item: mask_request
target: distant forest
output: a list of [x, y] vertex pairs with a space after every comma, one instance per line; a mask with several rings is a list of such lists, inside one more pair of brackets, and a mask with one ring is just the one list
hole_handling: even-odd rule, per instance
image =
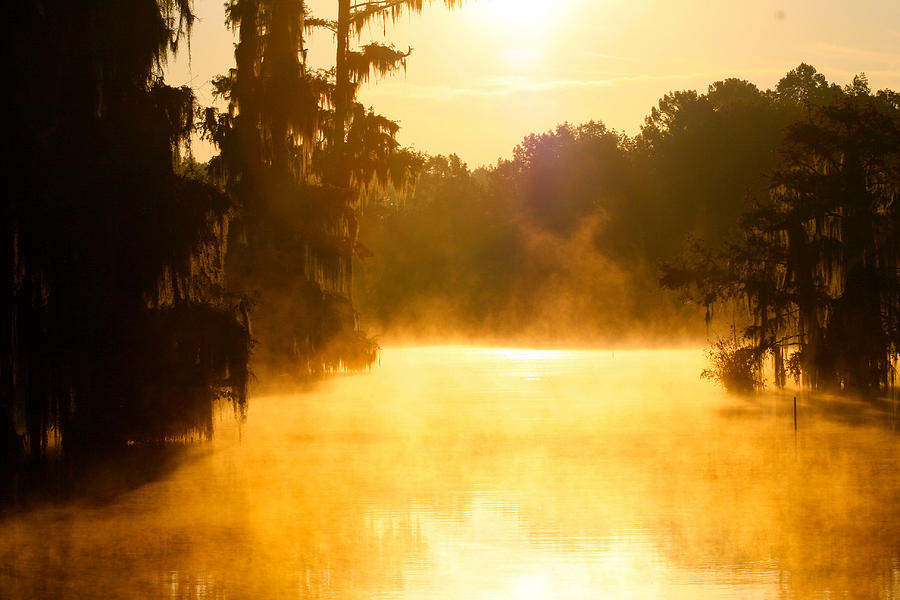
[[356, 285], [360, 307], [375, 328], [413, 338], [451, 336], [536, 343], [642, 344], [717, 337], [703, 327], [720, 314], [717, 331], [726, 334], [713, 353], [724, 383], [736, 389], [759, 387], [763, 358], [771, 357], [778, 385], [790, 374], [814, 387], [877, 389], [890, 384], [900, 338], [900, 220], [900, 94], [889, 90], [873, 93], [862, 73], [844, 87], [831, 83], [813, 67], [803, 63], [785, 75], [773, 89], [762, 91], [750, 82], [732, 78], [712, 83], [704, 93], [688, 90], [666, 94], [651, 111], [637, 136], [631, 138], [595, 122], [578, 125], [564, 124], [547, 133], [528, 136], [514, 149], [512, 159], [472, 171], [455, 156], [424, 157], [414, 194], [369, 208], [362, 219], [361, 238], [374, 256], [362, 266]]
[[[138, 0], [117, 5], [93, 0], [78, 3], [16, 2], [7, 39], [10, 156], [4, 166], [11, 191], [4, 196], [2, 333], [0, 340], [0, 439], [6, 456], [39, 460], [55, 448], [73, 452], [210, 435], [215, 401], [228, 400], [242, 413], [253, 366], [260, 377], [294, 379], [368, 367], [377, 360], [379, 345], [360, 325], [360, 314], [377, 331], [576, 344], [703, 336], [702, 310], [741, 300], [752, 320], [740, 332], [740, 352], [774, 356], [780, 372], [804, 373], [812, 386], [826, 382], [871, 388], [886, 385], [900, 335], [897, 268], [898, 94], [870, 91], [863, 75], [842, 89], [803, 63], [766, 92], [739, 78], [713, 83], [705, 93], [678, 91], [662, 98], [634, 139], [592, 122], [528, 137], [497, 165], [470, 171], [457, 157], [425, 156], [398, 146], [397, 123], [362, 106], [355, 97], [362, 83], [402, 68], [410, 53], [382, 44], [354, 45], [364, 27], [423, 9], [425, 0], [338, 2], [336, 20], [314, 18], [301, 0], [231, 0], [225, 16], [236, 37], [235, 66], [212, 82], [226, 109], [198, 106], [191, 89], [167, 86], [161, 75], [168, 56], [185, 46], [194, 18], [189, 0]], [[313, 29], [328, 29], [336, 39], [333, 67], [323, 70], [307, 66], [304, 36]], [[190, 158], [190, 138], [198, 133], [215, 143], [219, 154], [202, 166]]]

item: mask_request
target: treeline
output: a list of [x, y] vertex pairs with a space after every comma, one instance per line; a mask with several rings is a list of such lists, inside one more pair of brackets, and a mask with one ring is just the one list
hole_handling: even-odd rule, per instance
[[[11, 31], [5, 42], [11, 87], [7, 96], [7, 134], [13, 153], [4, 163], [8, 192], [4, 195], [2, 324], [0, 339], [0, 466], [19, 463], [26, 454], [40, 462], [50, 447], [73, 453], [131, 444], [144, 445], [210, 434], [215, 400], [230, 399], [240, 413], [246, 401], [251, 347], [262, 363], [294, 378], [368, 366], [377, 358], [378, 345], [361, 331], [350, 297], [353, 256], [359, 252], [357, 212], [374, 190], [403, 190], [415, 161], [396, 145], [397, 124], [356, 103], [357, 89], [374, 73], [382, 75], [403, 67], [409, 53], [381, 44], [354, 45], [366, 25], [421, 10], [426, 0], [337, 1], [337, 20], [314, 18], [302, 0], [233, 0], [225, 4], [227, 22], [236, 34], [235, 66], [212, 83], [228, 110], [199, 107], [190, 89], [168, 86], [161, 75], [167, 58], [186, 45], [194, 18], [190, 0], [134, 0], [115, 4], [90, 0], [76, 3], [25, 1], [10, 8]], [[304, 36], [316, 28], [332, 32], [337, 42], [333, 69], [308, 69]], [[220, 149], [207, 166], [191, 160], [189, 139], [199, 131]]]
[[770, 357], [777, 385], [784, 385], [788, 374], [812, 388], [873, 392], [893, 386], [900, 339], [900, 100], [900, 93], [888, 90], [872, 93], [864, 76], [858, 76], [844, 89], [831, 84], [807, 67], [806, 84], [792, 91], [797, 116], [789, 122], [778, 148], [776, 166], [768, 175], [765, 190], [753, 196], [734, 239], [720, 249], [696, 243], [680, 264], [667, 264], [663, 284], [684, 290], [708, 307], [741, 299], [748, 307], [752, 320], [735, 340], [719, 343], [713, 351], [714, 375], [730, 388], [749, 389], [762, 385], [760, 374], [764, 358]]
[[[797, 149], [795, 132], [820, 127], [823, 137], [838, 136], [838, 124], [821, 125], [824, 113], [876, 105], [889, 122], [897, 107], [893, 91], [871, 93], [862, 75], [845, 88], [830, 83], [812, 67], [802, 63], [767, 91], [739, 78], [713, 82], [704, 93], [683, 91], [666, 94], [651, 111], [637, 136], [627, 137], [596, 122], [575, 126], [567, 124], [542, 135], [531, 135], [515, 148], [512, 158], [472, 172], [455, 157], [427, 157], [414, 194], [404, 201], [390, 201], [363, 216], [362, 240], [375, 256], [362, 264], [358, 300], [376, 328], [400, 336], [425, 337], [447, 333], [476, 338], [516, 338], [550, 342], [684, 341], [685, 337], [701, 340], [708, 335], [703, 317], [720, 316], [720, 330], [735, 325], [739, 338], [747, 326], [751, 336], [759, 334], [745, 318], [760, 313], [758, 305], [748, 308], [743, 288], [725, 285], [699, 290], [681, 286], [693, 272], [692, 283], [709, 282], [697, 269], [692, 247], [727, 258], [737, 252], [736, 242], [747, 234], [748, 213], [772, 197], [794, 157], [813, 148]], [[843, 135], [875, 142], [874, 131], [885, 132], [870, 151], [891, 162], [886, 123], [868, 128], [846, 121]], [[666, 286], [677, 290], [660, 289], [659, 282], [664, 273]], [[791, 310], [784, 305], [778, 318], [784, 319]]]
[[696, 311], [675, 300], [660, 303], [654, 263], [649, 252], [637, 252], [643, 232], [626, 224], [639, 216], [627, 210], [628, 191], [643, 185], [624, 152], [624, 138], [593, 122], [579, 127], [562, 126], [552, 133], [530, 137], [516, 149], [515, 158], [494, 168], [471, 171], [455, 156], [427, 158], [412, 198], [369, 207], [362, 218], [361, 239], [373, 255], [359, 264], [356, 292], [363, 316], [373, 330], [386, 332], [392, 340], [438, 341], [453, 338], [492, 342], [593, 344], [602, 338], [620, 344], [660, 333], [663, 322], [678, 324], [676, 335], [701, 334], [702, 320], [690, 318]]

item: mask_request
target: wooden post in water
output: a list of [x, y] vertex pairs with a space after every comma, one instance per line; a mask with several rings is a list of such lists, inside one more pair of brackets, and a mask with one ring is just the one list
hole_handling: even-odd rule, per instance
[[795, 445], [795, 461], [797, 456], [798, 440], [797, 407], [797, 399], [794, 395], [793, 401], [793, 405], [794, 413], [793, 411], [794, 421]]
[[793, 401], [793, 408], [794, 426], [795, 434], [797, 431], [797, 400], [796, 396], [794, 396]]

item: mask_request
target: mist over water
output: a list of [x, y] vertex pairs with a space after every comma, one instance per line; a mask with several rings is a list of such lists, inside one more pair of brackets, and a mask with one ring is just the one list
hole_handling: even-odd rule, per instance
[[[24, 0], [9, 10], [9, 138], [16, 149], [6, 161], [12, 188], [4, 201], [0, 360], [0, 600], [108, 598], [277, 599], [900, 598], [900, 461], [895, 380], [900, 341], [900, 93], [884, 88], [896, 16], [882, 0], [848, 11], [835, 5], [735, 13], [678, 5], [679, 28], [657, 10], [580, 10], [587, 0], [230, 0], [211, 12], [189, 0], [66, 3]], [[802, 62], [766, 89], [743, 77], [775, 77], [793, 52], [741, 60], [729, 28], [737, 21], [758, 40], [766, 30], [798, 49], [819, 45], [826, 72]], [[636, 86], [658, 102], [627, 133], [604, 122], [597, 95]], [[434, 156], [400, 142], [400, 127], [424, 109], [430, 122], [456, 123], [460, 144]], [[495, 143], [497, 127], [479, 128], [476, 112], [485, 111], [529, 133], [497, 162], [471, 168], [454, 152]], [[176, 80], [167, 62], [212, 49], [190, 33], [204, 19], [228, 37], [216, 76], [201, 67]], [[394, 93], [408, 109], [385, 115], [366, 90], [409, 68], [411, 79]], [[792, 374], [805, 390], [763, 393], [763, 364], [779, 391]], [[190, 147], [199, 135], [216, 150], [200, 164]], [[429, 20], [427, 6], [473, 15]], [[704, 376], [754, 396], [729, 396], [700, 375]], [[380, 350], [385, 337], [421, 346]], [[701, 350], [663, 350], [711, 344], [708, 366]], [[677, 70], [660, 62], [659, 49], [677, 59]], [[684, 36], [691, 22], [705, 35]]]
[[698, 376], [705, 362], [701, 351], [557, 351], [451, 346], [388, 349], [372, 373], [334, 378], [305, 393], [252, 398], [246, 423], [238, 424], [229, 409], [219, 415], [214, 441], [185, 450], [176, 468], [154, 481], [103, 502], [81, 500], [9, 513], [0, 518], [0, 591], [5, 598], [397, 598], [422, 599], [495, 598], [900, 598], [900, 445], [891, 403], [860, 410], [854, 401], [799, 396], [797, 433], [793, 422], [793, 392], [745, 397], [729, 396]]

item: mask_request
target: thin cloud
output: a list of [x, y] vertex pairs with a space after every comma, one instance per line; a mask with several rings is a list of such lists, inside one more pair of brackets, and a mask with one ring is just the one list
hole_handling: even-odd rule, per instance
[[632, 60], [628, 57], [622, 56], [609, 54], [600, 52], [586, 52], [585, 55], [592, 57], [607, 59], [623, 61]]
[[561, 89], [592, 88], [600, 88], [609, 87], [621, 82], [638, 80], [639, 78], [619, 77], [615, 78], [586, 80], [557, 80], [541, 82], [528, 82], [524, 83], [491, 85], [478, 87], [425, 86], [403, 82], [371, 89], [373, 94], [384, 96], [399, 96], [426, 99], [452, 100], [463, 97], [480, 98], [500, 97], [521, 93], [538, 93]]
[[[645, 74], [631, 75], [620, 75], [609, 77], [585, 79], [562, 79], [543, 81], [512, 81], [494, 80], [480, 87], [429, 86], [399, 82], [380, 86], [371, 90], [373, 94], [381, 96], [400, 96], [410, 98], [448, 100], [452, 100], [464, 97], [475, 98], [484, 98], [501, 97], [524, 93], [542, 93], [570, 89], [594, 89], [607, 88], [622, 84], [658, 81], [688, 81], [722, 77], [722, 71], [656, 75]], [[756, 70], [755, 74], [780, 72], [776, 70]]]

